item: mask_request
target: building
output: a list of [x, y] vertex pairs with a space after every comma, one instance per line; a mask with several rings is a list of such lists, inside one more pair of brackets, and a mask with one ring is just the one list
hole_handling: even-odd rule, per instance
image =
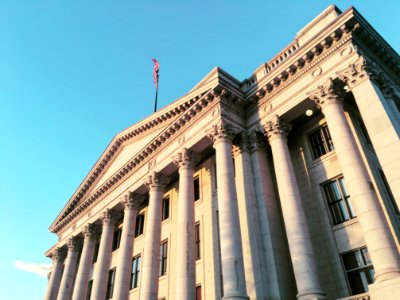
[[297, 34], [293, 42], [267, 63], [262, 64], [251, 77], [241, 82], [219, 68], [215, 68], [185, 96], [120, 133], [115, 137], [50, 227], [50, 231], [58, 235], [58, 242], [45, 253], [53, 262], [45, 299], [294, 299], [399, 299], [400, 281], [399, 239], [400, 205], [400, 57], [353, 7], [343, 12], [331, 5]]

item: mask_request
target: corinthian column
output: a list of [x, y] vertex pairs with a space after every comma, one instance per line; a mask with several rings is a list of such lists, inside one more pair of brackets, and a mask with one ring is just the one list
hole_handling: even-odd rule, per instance
[[154, 300], [158, 298], [159, 272], [160, 238], [161, 238], [161, 219], [163, 194], [167, 181], [163, 175], [159, 173], [153, 172], [153, 174], [149, 176], [145, 183], [149, 190], [149, 203], [147, 215], [144, 249], [142, 269], [142, 273], [140, 295], [140, 300]]
[[211, 130], [207, 134], [213, 140], [216, 154], [218, 192], [218, 206], [220, 222], [221, 263], [223, 276], [223, 285], [224, 295], [223, 299], [248, 299], [245, 282], [243, 259], [242, 245], [238, 207], [234, 174], [234, 169], [232, 157], [232, 142], [235, 133], [232, 127], [224, 121], [220, 121], [217, 125], [213, 125]]
[[120, 247], [118, 253], [118, 258], [115, 281], [114, 298], [121, 300], [126, 300], [129, 298], [130, 282], [130, 277], [132, 265], [132, 260], [135, 226], [136, 218], [139, 206], [142, 200], [140, 195], [128, 193], [122, 197], [121, 203], [124, 205], [124, 215], [121, 239]]
[[290, 126], [284, 122], [277, 115], [265, 125], [265, 132], [271, 146], [278, 188], [284, 221], [294, 273], [298, 292], [297, 299], [301, 300], [306, 299], [326, 299], [321, 289], [316, 268], [316, 259], [313, 249], [298, 185], [296, 178], [287, 143], [287, 136], [290, 129]]
[[81, 247], [81, 240], [77, 237], [73, 237], [68, 240], [67, 247], [68, 245], [68, 252], [65, 264], [64, 272], [62, 278], [60, 286], [60, 290], [58, 295], [57, 300], [68, 300], [71, 298], [71, 294], [74, 282], [74, 280], [77, 264], [78, 252]]
[[94, 250], [94, 246], [95, 242], [98, 237], [99, 231], [97, 227], [92, 224], [88, 224], [83, 228], [82, 232], [84, 235], [84, 240], [82, 252], [80, 261], [78, 271], [75, 282], [72, 299], [75, 300], [85, 299], [87, 292], [89, 277], [90, 270], [93, 260]]
[[362, 55], [358, 60], [348, 66], [348, 68], [338, 73], [338, 77], [350, 88], [352, 92], [374, 148], [393, 194], [398, 207], [400, 208], [400, 124], [398, 109], [391, 104], [392, 100], [384, 97], [392, 98], [392, 90], [390, 90], [391, 80], [388, 78], [377, 64], [367, 61]]
[[96, 263], [93, 276], [93, 280], [92, 297], [91, 299], [96, 300], [104, 300], [106, 296], [107, 286], [107, 282], [110, 264], [112, 248], [113, 236], [116, 218], [115, 212], [111, 209], [107, 209], [102, 213], [101, 217], [102, 224], [102, 230], [99, 248], [98, 256], [98, 260]]
[[63, 263], [65, 259], [66, 255], [66, 250], [63, 248], [57, 248], [51, 253], [52, 265], [50, 277], [46, 293], [44, 299], [47, 300], [53, 300], [57, 299], [57, 297], [60, 285], [63, 269]]
[[188, 300], [196, 298], [195, 275], [195, 254], [194, 227], [195, 223], [194, 214], [194, 185], [193, 181], [194, 165], [199, 161], [199, 156], [194, 154], [189, 150], [185, 148], [182, 152], [172, 159], [179, 169], [179, 192], [178, 215], [177, 249], [176, 274], [176, 299], [186, 299]]
[[363, 234], [375, 271], [375, 281], [381, 281], [400, 276], [400, 263], [398, 250], [394, 243], [389, 228], [382, 211], [375, 191], [371, 189], [369, 176], [361, 155], [346, 119], [342, 104], [343, 98], [342, 93], [331, 79], [318, 88], [310, 97], [321, 109], [326, 118], [332, 139], [335, 147], [338, 160], [341, 167], [357, 218], [362, 228]]

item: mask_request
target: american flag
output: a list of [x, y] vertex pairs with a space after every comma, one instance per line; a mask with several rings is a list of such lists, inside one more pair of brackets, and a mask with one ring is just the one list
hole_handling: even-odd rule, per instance
[[159, 63], [156, 59], [152, 59], [152, 60], [154, 63], [153, 75], [153, 79], [156, 89], [158, 90], [159, 73]]

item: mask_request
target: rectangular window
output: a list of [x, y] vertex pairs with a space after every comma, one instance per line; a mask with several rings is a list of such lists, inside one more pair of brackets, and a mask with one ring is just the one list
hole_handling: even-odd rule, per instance
[[201, 258], [200, 239], [200, 224], [198, 223], [196, 224], [195, 225], [195, 256], [196, 260], [199, 260]]
[[139, 214], [136, 219], [135, 232], [135, 237], [139, 236], [139, 235], [143, 234], [144, 226], [144, 221], [145, 217], [144, 214]]
[[114, 251], [120, 247], [121, 236], [122, 232], [122, 228], [119, 228], [114, 231], [114, 232], [112, 248], [112, 251]]
[[170, 201], [170, 200], [169, 196], [168, 196], [163, 199], [162, 208], [162, 220], [165, 220], [169, 218]]
[[316, 159], [334, 150], [334, 146], [327, 125], [324, 125], [317, 130], [310, 134], [309, 137], [310, 144], [313, 152], [314, 159]]
[[130, 289], [133, 289], [138, 287], [139, 281], [141, 257], [139, 256], [132, 258], [131, 280], [130, 281]]
[[194, 179], [194, 201], [198, 201], [200, 198], [200, 183], [199, 178], [197, 175]]
[[347, 190], [345, 186], [343, 177], [334, 180], [331, 182], [323, 186], [328, 203], [329, 208], [330, 212], [334, 225], [344, 222], [355, 217], [355, 213], [354, 212], [351, 204], [350, 197], [347, 192]]
[[342, 255], [342, 258], [346, 272], [347, 278], [351, 289], [352, 295], [368, 292], [368, 285], [373, 283], [374, 279], [374, 269], [368, 253], [367, 248], [362, 248], [355, 251], [350, 252]]
[[196, 300], [201, 300], [202, 298], [201, 289], [201, 285], [197, 285], [199, 286], [196, 286]]
[[94, 247], [93, 263], [95, 263], [96, 262], [98, 258], [99, 248], [99, 242], [97, 242]]
[[166, 241], [164, 242], [162, 242], [160, 246], [160, 276], [162, 276], [166, 274], [167, 270], [167, 264], [168, 246], [168, 242]]
[[91, 296], [92, 288], [93, 284], [93, 280], [90, 280], [88, 283], [87, 295], [86, 300], [90, 300]]
[[113, 295], [113, 291], [115, 279], [115, 273], [116, 269], [115, 268], [110, 270], [109, 269], [109, 273], [107, 285], [106, 299], [112, 299]]

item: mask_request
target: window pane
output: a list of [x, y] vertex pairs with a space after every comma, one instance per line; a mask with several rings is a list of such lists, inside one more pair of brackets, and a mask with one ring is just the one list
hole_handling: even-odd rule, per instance
[[165, 220], [169, 218], [169, 211], [170, 201], [169, 197], [167, 197], [163, 199], [162, 216], [162, 220]]
[[196, 201], [200, 199], [200, 186], [199, 177], [195, 177], [194, 180], [194, 201]]
[[135, 230], [135, 237], [139, 236], [139, 235], [143, 234], [144, 226], [144, 214], [139, 214], [136, 219]]
[[313, 153], [314, 159], [318, 158], [331, 151], [335, 149], [334, 148], [332, 140], [327, 126], [323, 126], [313, 133], [309, 135], [309, 140]]

